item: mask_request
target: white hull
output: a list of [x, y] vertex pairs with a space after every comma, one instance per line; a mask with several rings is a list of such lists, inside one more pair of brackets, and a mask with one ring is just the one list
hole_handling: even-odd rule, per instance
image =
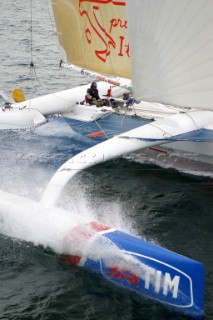
[[[21, 102], [12, 104], [12, 108], [28, 108], [26, 109], [35, 108], [45, 116], [61, 113], [59, 114], [69, 114], [76, 113], [76, 109], [79, 104], [84, 101], [87, 90], [91, 85], [84, 85], [79, 87], [78, 87], [42, 96]], [[98, 83], [99, 94], [101, 98], [107, 95], [107, 92], [110, 87], [110, 84], [105, 82]], [[124, 88], [114, 87], [113, 92], [113, 97], [121, 97], [123, 93], [128, 90]], [[128, 82], [126, 79], [124, 83]]]
[[[194, 175], [207, 176], [213, 176], [213, 155], [209, 155], [209, 150], [212, 150], [212, 144], [203, 142], [202, 143], [194, 142], [176, 142], [165, 145], [161, 145], [157, 147], [153, 147], [145, 149], [139, 150], [139, 151], [129, 155], [128, 154], [126, 158], [131, 161], [134, 161], [140, 163], [156, 164], [158, 166], [165, 168], [172, 168], [182, 172], [189, 173]], [[197, 150], [194, 153], [193, 150]]]
[[[114, 112], [112, 108], [108, 107], [97, 108], [96, 106], [81, 105], [80, 102], [84, 100], [88, 85], [83, 86], [39, 97], [19, 103], [12, 104], [12, 111], [0, 112], [0, 129], [11, 129], [30, 128], [45, 121], [44, 116], [55, 114], [60, 114], [65, 117], [84, 122], [95, 121], [108, 115]], [[169, 142], [163, 145], [158, 144], [158, 148], [149, 149], [140, 151], [130, 156], [136, 161], [150, 161], [162, 166], [166, 166], [175, 167], [181, 170], [196, 170], [196, 163], [199, 169], [202, 163], [208, 167], [213, 164], [213, 152], [212, 143], [208, 142], [180, 141], [175, 142]], [[136, 104], [128, 109], [124, 108], [119, 110], [120, 115], [131, 117], [135, 115], [143, 118], [152, 119], [165, 119], [170, 116], [175, 114], [179, 114], [182, 110], [174, 107], [153, 103], [141, 102], [140, 104]], [[104, 82], [100, 82], [98, 86], [100, 94], [103, 98], [106, 95], [110, 85]], [[120, 88], [113, 87], [113, 98], [119, 98], [127, 90], [124, 88]], [[204, 121], [202, 128], [213, 130], [213, 126], [211, 125], [211, 121]], [[192, 130], [197, 130], [196, 127]]]
[[[203, 289], [199, 289], [199, 292], [189, 290], [190, 286], [190, 282], [185, 280], [189, 278], [195, 287], [203, 288], [204, 276], [204, 270], [203, 265], [195, 261], [172, 252], [148, 242], [143, 239], [102, 224], [91, 218], [89, 219], [78, 213], [68, 211], [57, 207], [46, 208], [40, 203], [27, 198], [6, 192], [0, 190], [0, 220], [1, 234], [23, 241], [27, 241], [45, 248], [51, 248], [62, 260], [73, 265], [77, 265], [97, 274], [101, 275], [107, 280], [123, 288], [128, 289], [148, 298], [173, 306], [176, 311], [177, 307], [177, 300], [180, 306], [178, 311], [193, 314], [203, 314]], [[164, 287], [168, 288], [168, 281], [163, 281], [167, 272], [170, 276], [170, 280], [169, 284], [173, 284], [172, 280], [179, 275], [181, 287], [177, 281], [175, 288], [171, 286], [167, 295], [162, 299], [162, 294], [158, 291], [158, 296], [154, 295], [151, 290], [152, 286], [146, 288], [145, 283], [156, 284], [155, 276], [150, 279], [150, 270], [155, 270], [156, 266], [156, 261], [162, 284], [164, 284], [161, 290], [163, 293]], [[188, 309], [188, 305], [183, 309], [183, 298], [187, 302], [195, 296], [197, 300]], [[117, 279], [112, 272], [113, 269], [121, 276], [122, 282], [117, 282]], [[173, 292], [177, 292], [177, 297], [171, 298]], [[134, 279], [131, 283], [127, 279]], [[202, 306], [198, 309], [198, 303]]]
[[212, 143], [202, 142], [192, 142], [189, 141], [185, 142], [178, 142], [172, 143], [165, 145], [165, 149], [172, 150], [176, 152], [176, 154], [185, 159], [191, 160], [193, 161], [202, 162], [206, 163], [213, 164], [213, 150]]
[[[83, 86], [74, 88], [38, 97], [21, 102], [11, 104], [10, 108], [2, 108], [0, 111], [0, 130], [7, 130], [31, 128], [46, 122], [45, 117], [50, 115], [59, 114], [65, 117], [83, 121], [94, 121], [112, 113], [112, 108], [97, 108], [94, 106], [81, 105], [80, 103], [85, 100], [86, 92], [90, 85], [85, 85]], [[110, 83], [100, 82], [98, 87], [100, 96], [105, 97], [110, 86]], [[121, 97], [122, 95], [128, 89], [113, 87], [112, 92], [113, 90], [114, 97]], [[129, 80], [123, 79], [124, 86]]]
[[[83, 86], [74, 88], [38, 97], [21, 102], [11, 104], [9, 108], [2, 108], [0, 111], [0, 130], [4, 130], [25, 129], [32, 128], [45, 122], [45, 117], [54, 114], [60, 114], [65, 117], [69, 118], [70, 117], [82, 121], [94, 121], [103, 117], [112, 112], [112, 108], [97, 108], [93, 106], [83, 106], [80, 104], [85, 98], [86, 92], [90, 85], [85, 85]], [[99, 90], [100, 96], [106, 96], [107, 92], [110, 87], [110, 84], [103, 82], [99, 82]], [[113, 92], [115, 97], [120, 97], [127, 89], [114, 87]], [[123, 81], [125, 85], [129, 81], [125, 79]]]
[[[138, 162], [144, 163], [153, 163], [161, 166], [167, 168], [174, 168], [181, 171], [198, 175], [213, 176], [213, 144], [211, 141], [207, 142], [203, 141], [198, 142], [196, 141], [174, 141], [155, 147], [144, 150], [139, 151], [130, 157], [134, 160]], [[213, 124], [208, 124], [210, 120], [206, 119], [207, 121], [207, 125], [203, 125], [200, 129], [207, 129], [212, 131], [212, 141], [213, 139]], [[202, 116], [202, 110], [201, 113]]]
[[[211, 123], [212, 115], [212, 111], [194, 111], [187, 114], [179, 114], [152, 122], [121, 134], [94, 146], [78, 154], [64, 163], [55, 173], [47, 187], [43, 195], [42, 201], [49, 206], [55, 205], [63, 189], [71, 178], [78, 172], [99, 163], [103, 162], [132, 153], [140, 152], [142, 150], [157, 148], [163, 144], [167, 145], [167, 139], [177, 137], [202, 128]], [[53, 200], [52, 194], [54, 194], [54, 198]]]
[[40, 125], [46, 122], [45, 118], [41, 113], [34, 109], [26, 110], [27, 109], [21, 110], [16, 109], [18, 110], [10, 109], [12, 110], [7, 110], [0, 112], [0, 130], [9, 130], [24, 129], [28, 129], [33, 128], [38, 125]]

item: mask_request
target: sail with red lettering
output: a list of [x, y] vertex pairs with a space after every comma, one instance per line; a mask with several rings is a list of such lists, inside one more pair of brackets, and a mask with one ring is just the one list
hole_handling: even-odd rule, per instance
[[131, 78], [129, 45], [127, 33], [126, 6], [125, 1], [119, 0], [52, 0], [52, 4], [53, 8], [61, 51], [63, 55], [63, 60], [69, 64], [103, 74], [111, 75], [115, 77]]

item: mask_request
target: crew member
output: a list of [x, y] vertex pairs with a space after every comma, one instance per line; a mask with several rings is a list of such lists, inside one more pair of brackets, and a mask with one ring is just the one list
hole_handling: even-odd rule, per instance
[[87, 95], [86, 95], [88, 102], [90, 105], [95, 104], [96, 104], [97, 100], [100, 100], [99, 93], [97, 88], [97, 84], [96, 82], [92, 82], [91, 86], [90, 87], [87, 91]]

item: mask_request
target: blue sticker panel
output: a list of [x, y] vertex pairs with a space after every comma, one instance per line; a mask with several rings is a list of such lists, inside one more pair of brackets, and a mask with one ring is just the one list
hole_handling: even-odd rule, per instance
[[106, 279], [115, 284], [134, 291], [142, 295], [161, 303], [167, 307], [194, 317], [202, 317], [204, 305], [204, 268], [202, 264], [158, 246], [133, 236], [116, 230], [102, 235], [105, 237], [107, 245], [110, 243], [117, 247], [117, 252], [113, 251], [114, 255], [109, 262], [109, 257], [106, 259], [103, 258], [96, 261], [89, 259], [85, 261], [85, 267], [94, 272], [102, 274]]

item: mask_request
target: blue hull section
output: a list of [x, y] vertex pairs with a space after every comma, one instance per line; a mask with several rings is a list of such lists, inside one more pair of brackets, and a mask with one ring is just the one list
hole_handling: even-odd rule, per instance
[[137, 139], [145, 141], [165, 141], [169, 142], [180, 141], [184, 141], [201, 142], [205, 142], [212, 143], [213, 141], [213, 130], [205, 129], [197, 129], [199, 130], [195, 130], [172, 137], [161, 139], [151, 138], [135, 137], [135, 139]]
[[204, 303], [204, 268], [202, 264], [190, 259], [145, 241], [141, 239], [116, 230], [103, 234], [101, 239], [99, 238], [95, 240], [95, 247], [100, 246], [100, 243], [115, 246], [119, 249], [117, 253], [114, 250], [113, 255], [109, 260], [109, 254], [104, 250], [108, 257], [97, 260], [89, 259], [85, 261], [84, 266], [91, 271], [102, 275], [108, 280], [116, 285], [124, 287], [161, 303], [167, 307], [176, 311], [189, 315], [194, 318], [200, 319], [203, 315]]
[[[66, 121], [71, 127], [74, 131], [81, 134], [81, 135], [89, 137], [90, 135], [94, 134], [93, 139], [97, 141], [97, 142], [101, 142], [112, 137], [121, 133], [141, 126], [146, 124], [150, 122], [149, 120], [143, 120], [137, 117], [133, 117], [115, 114], [111, 114], [96, 121], [90, 122], [79, 121], [73, 119], [65, 118]], [[101, 132], [104, 134], [95, 136], [96, 132]]]

